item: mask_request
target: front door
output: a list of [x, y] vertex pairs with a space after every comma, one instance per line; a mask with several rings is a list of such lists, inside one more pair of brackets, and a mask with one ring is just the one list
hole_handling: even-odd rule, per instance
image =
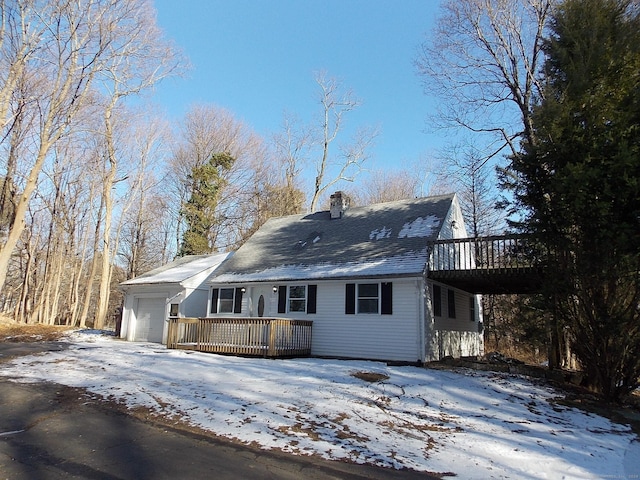
[[253, 288], [252, 297], [252, 307], [251, 316], [256, 317], [268, 317], [270, 314], [271, 294], [271, 290], [266, 287], [258, 286]]

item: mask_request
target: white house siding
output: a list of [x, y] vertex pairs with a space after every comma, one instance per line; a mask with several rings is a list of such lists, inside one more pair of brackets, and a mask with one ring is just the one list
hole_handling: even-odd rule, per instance
[[457, 196], [454, 196], [451, 207], [444, 220], [437, 239], [449, 239], [464, 238], [468, 236], [467, 233], [462, 212], [460, 208]]
[[[180, 304], [179, 311], [179, 315], [185, 317], [191, 317], [196, 318], [205, 317], [207, 313], [207, 303], [210, 289], [206, 288], [199, 289], [185, 289], [185, 299]], [[173, 304], [178, 302], [169, 302]]]
[[[124, 282], [120, 285], [125, 294], [122, 315], [120, 337], [132, 341], [150, 341], [166, 343], [167, 331], [167, 321], [171, 304], [178, 304], [178, 315], [184, 317], [202, 317], [206, 315], [207, 298], [209, 289], [204, 282], [219, 264], [229, 255], [227, 253], [210, 256], [200, 256], [186, 257], [179, 262], [167, 265], [136, 278]], [[150, 335], [143, 333], [145, 328], [139, 325], [139, 307], [142, 302], [142, 313], [150, 307], [155, 311], [154, 318], [161, 318], [162, 326], [162, 333], [161, 338], [156, 327]], [[160, 314], [163, 309], [164, 313]]]
[[[170, 304], [179, 304], [179, 317], [202, 317], [206, 316], [208, 289], [183, 288], [179, 285], [164, 285], [138, 285], [128, 287], [124, 301], [120, 336], [130, 341], [146, 341], [162, 343], [166, 343], [167, 327], [166, 319], [168, 318]], [[140, 320], [146, 322], [144, 318], [140, 319], [140, 307], [147, 309], [150, 301], [155, 304], [154, 310], [158, 311], [158, 303], [164, 305], [164, 312], [162, 320], [162, 335], [158, 337], [156, 325], [150, 335], [143, 333], [146, 329], [140, 325]], [[158, 318], [157, 312], [153, 318]]]
[[399, 280], [389, 279], [393, 284], [393, 315], [369, 314], [359, 314], [345, 315], [345, 283], [372, 283], [378, 280], [361, 280], [357, 282], [317, 282], [317, 314], [294, 317], [313, 321], [312, 355], [321, 356], [401, 361], [415, 362], [422, 359], [419, 330], [419, 308], [416, 281], [403, 279]]
[[[453, 289], [443, 284], [435, 284], [440, 285], [442, 292], [442, 316], [434, 316], [434, 329], [431, 341], [431, 360], [437, 360], [446, 356], [461, 357], [482, 355], [484, 351], [483, 337], [479, 332], [482, 315], [478, 296], [457, 289]], [[455, 296], [455, 318], [450, 318], [448, 310], [448, 291], [453, 291]], [[470, 298], [475, 302], [475, 318], [471, 319]], [[432, 288], [429, 293], [433, 293]]]
[[[425, 295], [425, 309], [426, 315], [424, 336], [426, 361], [438, 360], [446, 356], [460, 357], [482, 355], [484, 351], [483, 335], [479, 333], [479, 326], [482, 316], [481, 307], [478, 296], [437, 283], [442, 288], [442, 315], [436, 317], [433, 310], [432, 285], [430, 281]], [[464, 238], [468, 236], [460, 207], [456, 196], [453, 200], [449, 211], [445, 217], [437, 239], [449, 239]], [[455, 295], [456, 318], [450, 318], [448, 314], [448, 290], [453, 290]], [[474, 297], [475, 305], [475, 319], [470, 319], [469, 297]], [[451, 255], [460, 253], [455, 251], [456, 247], [451, 246]]]
[[[345, 283], [379, 283], [380, 280], [363, 279], [346, 281], [314, 281], [285, 283], [273, 282], [275, 286], [304, 285], [317, 284], [316, 314], [308, 314], [299, 312], [289, 313], [277, 313], [278, 295], [272, 291], [272, 283], [268, 286], [266, 300], [269, 304], [267, 317], [288, 318], [313, 321], [311, 355], [318, 356], [414, 362], [423, 360], [420, 330], [420, 302], [422, 301], [417, 280], [399, 279], [384, 279], [393, 283], [393, 315], [371, 314], [345, 314]], [[245, 286], [247, 293], [243, 294], [241, 314], [214, 314], [208, 313], [208, 317], [239, 316], [244, 317], [257, 315], [250, 307], [250, 299], [253, 292], [259, 285], [244, 285], [228, 284], [230, 288]]]
[[[393, 283], [393, 315], [371, 314], [345, 314], [345, 283], [374, 283], [380, 280], [315, 281], [288, 283], [273, 282], [275, 286], [299, 284], [317, 284], [317, 314], [295, 313], [277, 313], [278, 294], [272, 292], [272, 284], [268, 285], [266, 297], [269, 307], [268, 317], [290, 318], [313, 321], [312, 342], [312, 355], [317, 356], [415, 362], [438, 360], [446, 356], [456, 357], [482, 355], [484, 347], [482, 337], [478, 332], [481, 313], [477, 296], [454, 289], [456, 305], [456, 318], [447, 318], [447, 296], [448, 286], [441, 284], [443, 317], [432, 317], [432, 284], [425, 290], [422, 279], [384, 279]], [[260, 285], [232, 285], [226, 285], [233, 288], [245, 286], [247, 291], [242, 300], [242, 311], [238, 314], [208, 314], [208, 316], [257, 316], [250, 308], [251, 293]], [[475, 320], [471, 321], [469, 303], [471, 296], [476, 301]]]
[[[437, 248], [439, 254], [430, 260], [437, 263], [432, 266], [437, 269], [446, 269], [455, 265], [466, 268], [472, 268], [472, 256], [463, 250], [466, 244], [451, 244], [449, 245], [441, 245]], [[468, 237], [463, 216], [456, 197], [454, 197], [450, 208], [444, 219], [438, 236], [438, 240], [446, 240], [464, 238]]]

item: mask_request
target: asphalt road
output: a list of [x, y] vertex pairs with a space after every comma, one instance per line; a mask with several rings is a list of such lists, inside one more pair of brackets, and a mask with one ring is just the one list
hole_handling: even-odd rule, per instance
[[[173, 428], [154, 421], [145, 421], [128, 414], [116, 405], [96, 398], [79, 389], [48, 383], [25, 384], [13, 382], [0, 376], [0, 480], [104, 479], [109, 480], [218, 479], [421, 479], [438, 478], [416, 472], [392, 470], [369, 466], [322, 460], [314, 457], [303, 457], [253, 448], [182, 429]], [[20, 343], [0, 342], [0, 364], [13, 356], [66, 348], [61, 342]]]

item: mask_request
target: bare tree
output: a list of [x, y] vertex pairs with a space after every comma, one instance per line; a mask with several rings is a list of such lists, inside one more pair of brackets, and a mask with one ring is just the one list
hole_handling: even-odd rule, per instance
[[[532, 145], [537, 143], [532, 125], [532, 111], [535, 101], [544, 98], [543, 87], [544, 79], [541, 70], [544, 60], [543, 39], [554, 0], [443, 0], [442, 13], [432, 34], [423, 44], [416, 62], [417, 69], [424, 82], [425, 91], [439, 96], [442, 100], [441, 107], [432, 118], [435, 126], [461, 128], [464, 133], [473, 135], [473, 146], [457, 151], [446, 152], [449, 176], [457, 179], [462, 192], [465, 217], [471, 226], [474, 235], [489, 233], [503, 225], [492, 206], [495, 196], [491, 184], [495, 182], [485, 168], [487, 162], [501, 155], [511, 156], [519, 152], [522, 142]], [[496, 297], [487, 297], [493, 308], [486, 308], [488, 329], [495, 328]], [[510, 171], [501, 167], [501, 183], [509, 183]], [[504, 310], [512, 313], [513, 309], [508, 304]]]
[[[70, 269], [72, 273], [71, 283], [69, 288], [67, 301], [69, 315], [65, 322], [69, 325], [85, 327], [91, 295], [91, 289], [92, 281], [85, 281], [89, 276], [86, 270], [88, 260], [95, 257], [96, 248], [91, 253], [88, 247], [92, 238], [93, 216], [93, 206], [98, 188], [97, 176], [84, 174], [83, 182], [77, 182], [70, 194], [74, 202], [74, 208], [67, 213], [68, 228], [76, 238], [75, 245], [75, 250], [72, 254]], [[80, 315], [84, 308], [83, 300], [87, 301], [87, 311], [83, 317], [82, 323], [80, 323]], [[89, 293], [88, 297], [82, 298], [83, 291]], [[96, 231], [96, 244], [98, 238]]]
[[159, 266], [166, 262], [165, 254], [167, 233], [164, 213], [168, 210], [166, 200], [158, 190], [158, 183], [153, 183], [153, 176], [145, 182], [137, 195], [134, 204], [124, 219], [122, 237], [120, 242], [119, 257], [123, 260], [127, 279], [134, 278], [139, 275]]
[[275, 148], [275, 160], [283, 177], [273, 183], [283, 183], [286, 189], [291, 192], [300, 187], [300, 175], [306, 165], [311, 153], [313, 144], [313, 134], [312, 130], [304, 125], [300, 120], [289, 114], [284, 115], [282, 130], [274, 136], [273, 140]]
[[419, 193], [420, 179], [411, 172], [404, 170], [386, 171], [371, 172], [370, 176], [364, 181], [362, 185], [353, 195], [354, 202], [359, 205], [367, 205], [392, 201], [415, 198]]
[[[5, 241], [0, 247], [0, 289], [4, 285], [10, 257], [24, 229], [27, 210], [47, 155], [57, 140], [64, 134], [86, 98], [91, 84], [99, 68], [102, 49], [96, 47], [94, 30], [103, 12], [88, 8], [87, 12], [79, 11], [74, 4], [37, 4], [25, 2], [3, 11], [3, 28], [2, 48], [7, 51], [10, 64], [5, 66], [9, 73], [1, 87], [0, 110], [2, 126], [11, 128], [11, 120], [6, 118], [11, 103], [18, 106], [16, 119], [24, 117], [21, 109], [31, 108], [37, 118], [32, 142], [35, 146], [32, 163], [28, 169], [22, 191], [17, 200], [13, 218]], [[28, 102], [23, 96], [30, 96]]]
[[[101, 84], [105, 92], [104, 121], [105, 157], [107, 161], [105, 171], [103, 195], [105, 200], [105, 218], [103, 234], [102, 269], [99, 300], [94, 327], [102, 329], [106, 316], [110, 292], [112, 255], [117, 249], [117, 242], [111, 247], [111, 226], [113, 211], [112, 189], [115, 183], [119, 165], [114, 133], [114, 113], [120, 102], [153, 86], [165, 77], [177, 73], [181, 59], [171, 45], [164, 40], [162, 33], [155, 23], [155, 17], [148, 5], [131, 0], [127, 14], [134, 27], [129, 26], [128, 36], [119, 38], [113, 49], [113, 53], [105, 64]], [[135, 187], [139, 189], [145, 167], [146, 155], [142, 154], [137, 160], [141, 163]], [[124, 57], [121, 52], [127, 52]]]
[[226, 153], [235, 159], [230, 169], [221, 171], [220, 185], [222, 186], [217, 199], [216, 215], [218, 220], [210, 233], [214, 250], [224, 251], [235, 247], [249, 227], [253, 222], [254, 210], [252, 206], [255, 193], [256, 173], [262, 169], [262, 165], [269, 159], [263, 140], [244, 123], [236, 119], [228, 110], [212, 105], [197, 105], [192, 107], [183, 120], [169, 165], [168, 182], [170, 186], [174, 208], [176, 252], [178, 251], [182, 236], [183, 225], [180, 210], [189, 197], [191, 186], [188, 179], [195, 167], [200, 167], [210, 160], [213, 155]]
[[[9, 227], [6, 239], [0, 246], [0, 290], [5, 282], [10, 258], [25, 227], [26, 214], [44, 164], [54, 144], [64, 135], [68, 134], [74, 118], [94, 97], [93, 87], [97, 77], [109, 78], [119, 86], [124, 79], [124, 89], [131, 91], [149, 84], [148, 80], [165, 73], [165, 61], [173, 59], [170, 51], [164, 49], [163, 56], [158, 57], [159, 46], [164, 46], [156, 26], [151, 5], [143, 0], [98, 0], [90, 2], [50, 2], [46, 1], [20, 2], [2, 10], [2, 26], [0, 42], [6, 75], [0, 79], [0, 126], [5, 137], [12, 124], [8, 114], [10, 105], [17, 105], [29, 110], [35, 120], [30, 139], [24, 141], [34, 146], [23, 185], [15, 206], [15, 215]], [[157, 63], [152, 65], [149, 58], [155, 58]], [[133, 77], [144, 81], [132, 82]], [[28, 87], [17, 88], [18, 84]]]
[[45, 21], [41, 21], [35, 16], [39, 13], [45, 18], [57, 19], [62, 17], [56, 14], [57, 9], [53, 4], [48, 6], [43, 2], [8, 2], [2, 1], [0, 5], [1, 14], [0, 35], [0, 76], [0, 129], [4, 136], [14, 127], [13, 123], [19, 119], [21, 110], [25, 105], [25, 96], [16, 93], [23, 89], [26, 77], [26, 72], [35, 59], [37, 49], [48, 44], [51, 39], [48, 33], [49, 26]]
[[[74, 299], [72, 283], [76, 282], [79, 251], [83, 228], [88, 210], [85, 192], [90, 169], [81, 147], [71, 136], [65, 136], [56, 143], [45, 165], [30, 205], [23, 232], [10, 260], [10, 267], [5, 286], [0, 292], [1, 302], [13, 312], [15, 321], [67, 322], [77, 304]], [[7, 292], [16, 291], [20, 294], [9, 299]]]
[[456, 191], [460, 197], [462, 213], [471, 235], [475, 237], [500, 233], [504, 230], [506, 223], [503, 210], [499, 209], [499, 196], [496, 190], [493, 170], [486, 162], [478, 148], [473, 145], [455, 145], [447, 149], [441, 162], [442, 170], [438, 173], [443, 183], [451, 184], [451, 190]]
[[512, 153], [517, 152], [520, 137], [534, 142], [531, 120], [532, 100], [543, 95], [539, 69], [543, 60], [542, 39], [552, 0], [444, 0], [442, 7], [442, 13], [432, 34], [422, 45], [416, 64], [419, 75], [423, 77], [425, 91], [441, 96], [442, 106], [433, 119], [438, 126], [461, 127], [476, 134], [476, 138], [485, 137], [487, 147], [482, 157], [489, 159], [506, 148]]
[[137, 115], [132, 126], [128, 147], [135, 155], [140, 169], [138, 175], [128, 178], [134, 182], [129, 185], [133, 191], [130, 210], [122, 213], [120, 222], [122, 226], [122, 233], [117, 254], [123, 260], [127, 279], [133, 278], [151, 269], [163, 264], [166, 257], [168, 231], [167, 227], [169, 216], [168, 199], [164, 187], [166, 178], [158, 178], [156, 172], [160, 172], [167, 158], [165, 139], [169, 138], [169, 127], [159, 116], [151, 119]]
[[340, 145], [338, 154], [333, 153], [333, 145], [344, 125], [344, 118], [347, 113], [357, 108], [361, 104], [350, 90], [343, 92], [339, 81], [334, 78], [327, 78], [325, 71], [316, 74], [315, 80], [320, 88], [320, 102], [322, 106], [322, 111], [319, 140], [320, 150], [319, 158], [315, 164], [316, 173], [310, 207], [311, 212], [315, 211], [321, 197], [327, 190], [340, 181], [347, 181], [352, 182], [361, 169], [368, 156], [368, 149], [378, 134], [377, 128], [360, 128], [350, 143], [344, 143]]
[[[163, 131], [155, 124], [143, 121], [130, 110], [116, 107], [113, 97], [105, 110], [105, 128], [101, 144], [102, 150], [102, 194], [104, 209], [103, 217], [100, 280], [99, 285], [99, 294], [94, 322], [94, 329], [103, 327], [110, 301], [113, 267], [113, 261], [118, 252], [121, 233], [129, 210], [136, 202], [152, 179], [152, 172], [154, 161], [154, 142], [159, 141], [158, 135]], [[118, 188], [121, 183], [123, 188]]]
[[[88, 272], [86, 278], [87, 279], [82, 302], [82, 308], [78, 315], [78, 323], [80, 327], [84, 328], [88, 319], [93, 291], [94, 279], [96, 277], [100, 260], [99, 256], [100, 234], [102, 227], [104, 208], [104, 196], [96, 194], [98, 190], [102, 191], [101, 171], [99, 173], [99, 179], [94, 179], [91, 185], [89, 199], [92, 204], [95, 202], [95, 197], [99, 198], [98, 204], [94, 209], [94, 216], [95, 218], [92, 247], [90, 248], [91, 254], [91, 260]], [[98, 150], [95, 150], [93, 154], [98, 155]], [[98, 170], [98, 164], [96, 160], [96, 170]], [[89, 236], [86, 237], [88, 243]]]

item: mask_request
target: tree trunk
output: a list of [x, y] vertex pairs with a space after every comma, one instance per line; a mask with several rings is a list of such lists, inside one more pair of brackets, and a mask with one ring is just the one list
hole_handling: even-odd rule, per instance
[[46, 320], [48, 324], [55, 325], [57, 319], [59, 315], [60, 293], [61, 287], [62, 273], [64, 269], [64, 265], [67, 255], [67, 249], [65, 248], [52, 258], [54, 263], [52, 270], [51, 281], [51, 293], [50, 308]]
[[16, 308], [14, 314], [14, 320], [21, 323], [26, 323], [27, 319], [28, 309], [29, 281], [31, 274], [34, 253], [32, 247], [31, 236], [30, 234], [26, 244], [26, 252], [27, 258], [25, 267], [19, 303]]
[[[87, 250], [88, 241], [89, 237], [87, 225], [83, 228], [82, 241], [82, 247], [80, 251], [80, 260], [75, 260], [74, 263], [75, 267], [70, 296], [70, 325], [74, 326], [79, 325], [80, 301], [80, 284], [85, 264], [85, 253]], [[86, 289], [89, 289], [88, 284]], [[90, 199], [93, 198], [91, 194]]]
[[92, 296], [94, 279], [96, 274], [98, 262], [98, 248], [100, 240], [100, 234], [102, 222], [102, 216], [104, 208], [104, 196], [101, 196], [101, 200], [97, 215], [96, 226], [94, 234], [93, 253], [91, 265], [87, 280], [87, 284], [84, 297], [82, 313], [81, 312], [79, 324], [80, 328], [85, 328]]
[[101, 273], [100, 278], [98, 304], [94, 322], [94, 328], [98, 329], [102, 329], [105, 323], [107, 312], [110, 293], [111, 269], [110, 270], [111, 256], [111, 242], [110, 240], [113, 208], [111, 192], [111, 187], [113, 183], [115, 172], [113, 168], [108, 173], [105, 182], [105, 187], [103, 191], [105, 208], [105, 218], [102, 239], [103, 246], [102, 250]]
[[110, 294], [111, 272], [111, 233], [113, 210], [113, 204], [112, 189], [114, 185], [117, 168], [117, 162], [113, 134], [112, 113], [119, 97], [114, 96], [105, 111], [105, 138], [107, 159], [108, 165], [106, 174], [104, 178], [103, 191], [103, 195], [105, 211], [105, 216], [103, 234], [102, 265], [100, 281], [98, 304], [93, 328], [100, 329], [104, 328], [107, 313]]

